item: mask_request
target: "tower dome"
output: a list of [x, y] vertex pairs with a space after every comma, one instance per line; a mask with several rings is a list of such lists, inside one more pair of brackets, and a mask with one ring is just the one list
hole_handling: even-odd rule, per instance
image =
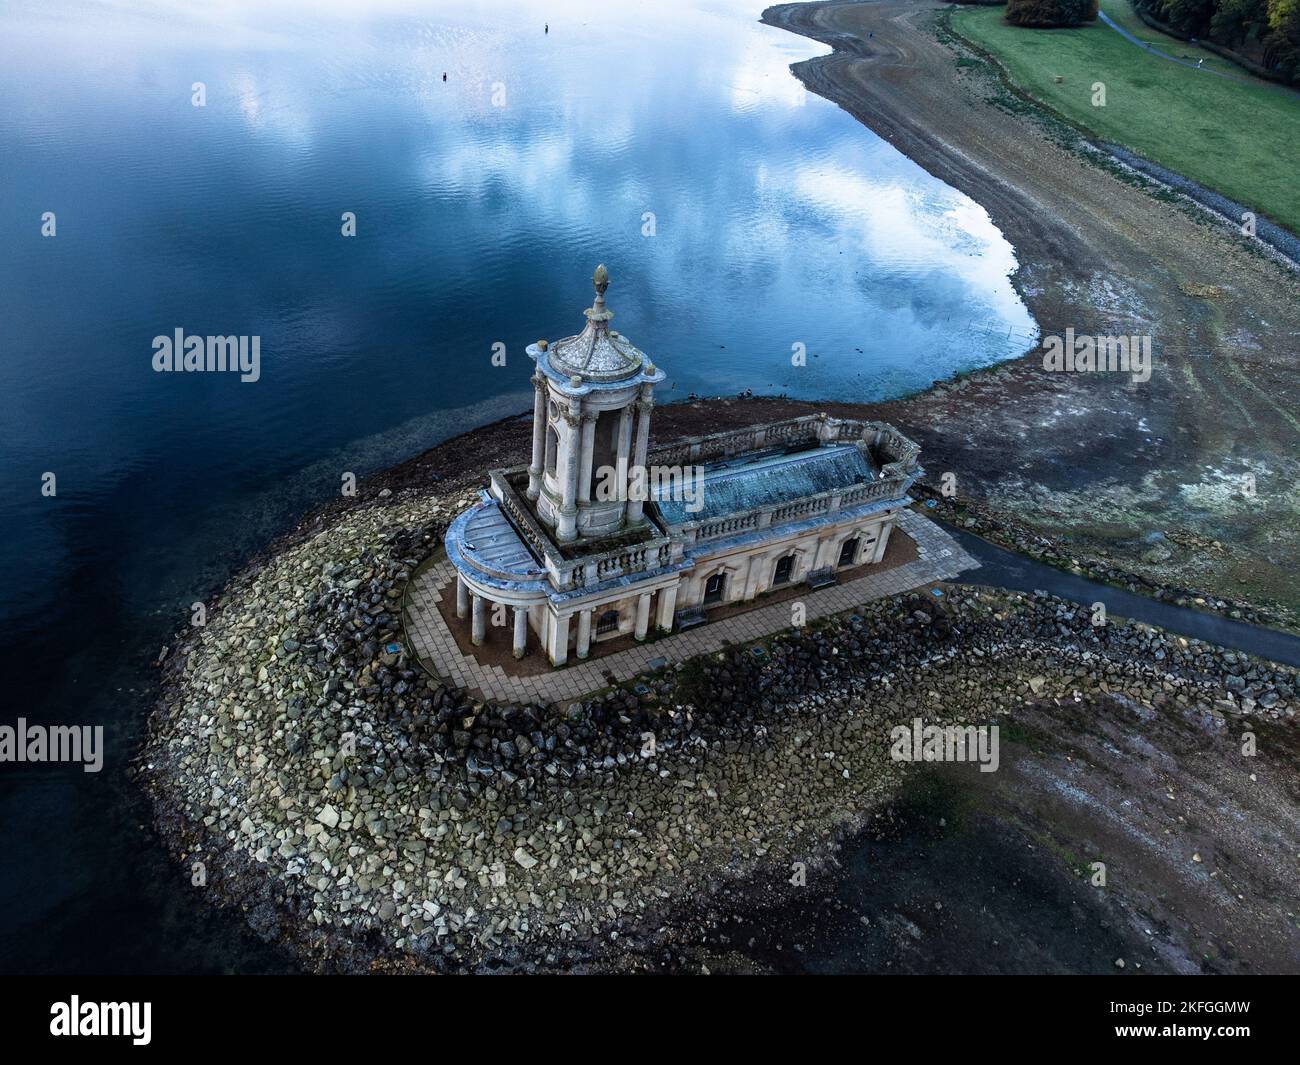
[[609, 327], [614, 314], [606, 305], [605, 292], [609, 284], [608, 270], [602, 263], [597, 267], [593, 276], [596, 296], [592, 306], [583, 312], [588, 321], [580, 333], [560, 340], [549, 346], [547, 353], [549, 366], [558, 375], [583, 382], [608, 383], [625, 381], [646, 369], [652, 377], [655, 370], [648, 357], [625, 337]]

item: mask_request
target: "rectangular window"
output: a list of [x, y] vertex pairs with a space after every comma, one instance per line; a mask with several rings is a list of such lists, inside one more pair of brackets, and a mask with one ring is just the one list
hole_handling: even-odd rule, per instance
[[709, 604], [721, 602], [725, 586], [725, 574], [720, 573], [709, 577], [705, 584], [704, 603]]

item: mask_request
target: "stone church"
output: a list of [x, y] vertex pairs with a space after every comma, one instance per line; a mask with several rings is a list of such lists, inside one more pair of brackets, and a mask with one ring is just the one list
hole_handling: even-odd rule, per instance
[[655, 388], [666, 376], [644, 352], [611, 327], [612, 315], [605, 302], [609, 274], [603, 265], [595, 270], [595, 299], [580, 333], [555, 342], [539, 341], [527, 349], [535, 364], [531, 463], [492, 471], [480, 502], [454, 519], [446, 535], [446, 551], [457, 573], [456, 614], [469, 619], [473, 644], [487, 640], [489, 613], [511, 610], [513, 654], [525, 655], [530, 627], [554, 666], [590, 655], [593, 643], [628, 634], [643, 641], [653, 625], [662, 632], [707, 621], [709, 612], [801, 581], [815, 587], [835, 582], [835, 571], [880, 562], [911, 485], [922, 473], [918, 446], [887, 424], [813, 415], [650, 447]]

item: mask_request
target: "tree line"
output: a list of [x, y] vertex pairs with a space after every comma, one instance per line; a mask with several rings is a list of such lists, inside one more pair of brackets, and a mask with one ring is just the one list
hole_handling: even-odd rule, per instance
[[1232, 52], [1274, 78], [1292, 84], [1300, 84], [1300, 0], [1133, 0], [1139, 11], [1170, 28], [1177, 35], [1214, 43]]
[[[1300, 0], [1132, 0], [1147, 21], [1177, 37], [1214, 45], [1258, 74], [1289, 84], [1300, 84]], [[1006, 21], [1016, 25], [1040, 28], [1080, 26], [1097, 18], [1099, 0], [1007, 0]]]

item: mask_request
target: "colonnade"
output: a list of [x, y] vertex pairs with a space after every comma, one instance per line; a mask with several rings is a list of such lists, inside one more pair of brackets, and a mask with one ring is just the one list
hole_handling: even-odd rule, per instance
[[[611, 604], [607, 603], [578, 609], [572, 613], [551, 618], [544, 635], [545, 650], [555, 666], [563, 665], [568, 659], [570, 626], [576, 618], [577, 629], [575, 653], [577, 658], [585, 659], [589, 656], [598, 615]], [[487, 637], [488, 609], [497, 604], [468, 586], [464, 579], [456, 576], [456, 617], [471, 619], [471, 641], [474, 646], [481, 646]], [[658, 600], [655, 611], [655, 624], [663, 632], [671, 631], [675, 614], [678, 586], [674, 584], [657, 589]], [[517, 659], [524, 657], [527, 649], [528, 606], [510, 606], [513, 611], [512, 655]], [[639, 641], [647, 639], [651, 617], [652, 600], [657, 592], [651, 591], [637, 595], [632, 636]]]
[[[471, 617], [471, 641], [474, 646], [481, 646], [486, 637], [487, 613], [491, 601], [469, 588], [463, 578], [456, 576], [456, 616], [463, 620], [467, 615]], [[528, 610], [526, 606], [511, 606], [513, 613], [512, 655], [517, 659], [524, 657], [527, 648]]]

